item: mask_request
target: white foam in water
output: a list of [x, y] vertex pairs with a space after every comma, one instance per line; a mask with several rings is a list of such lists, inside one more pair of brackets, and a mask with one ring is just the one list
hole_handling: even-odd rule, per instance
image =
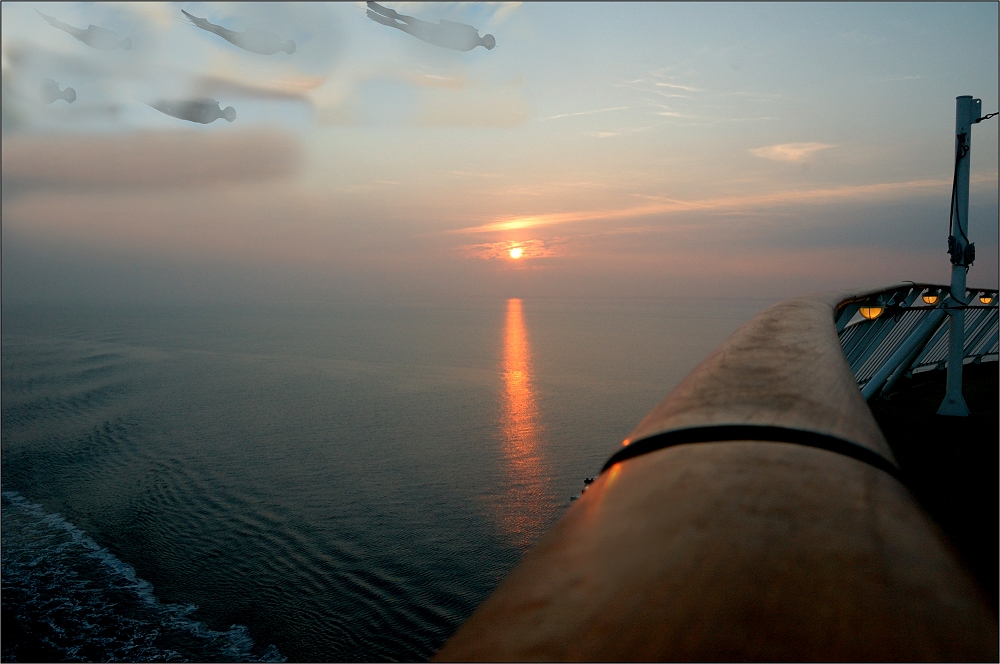
[[[3, 491], [3, 570], [5, 601], [20, 596], [20, 606], [12, 609], [26, 624], [21, 628], [46, 648], [56, 651], [64, 661], [102, 660], [107, 661], [175, 661], [196, 660], [285, 662], [273, 644], [257, 655], [245, 625], [232, 625], [228, 631], [215, 631], [188, 616], [198, 608], [194, 605], [164, 604], [155, 597], [152, 585], [138, 576], [133, 568], [96, 543], [86, 533], [57, 514], [47, 514], [41, 506], [28, 501], [16, 491]], [[4, 643], [5, 660], [13, 644]]]

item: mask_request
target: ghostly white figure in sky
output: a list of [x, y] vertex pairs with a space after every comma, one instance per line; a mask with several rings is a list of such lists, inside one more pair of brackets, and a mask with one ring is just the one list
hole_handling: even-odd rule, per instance
[[99, 50], [114, 50], [118, 48], [129, 51], [132, 47], [132, 40], [127, 37], [123, 38], [113, 31], [90, 24], [86, 30], [80, 29], [61, 22], [55, 18], [35, 11], [51, 25], [66, 32], [87, 45]]
[[290, 55], [296, 51], [295, 41], [290, 40], [282, 41], [279, 36], [271, 32], [249, 27], [243, 32], [239, 33], [214, 24], [203, 18], [196, 17], [183, 10], [180, 11], [196, 26], [202, 29], [215, 34], [243, 49], [255, 53], [265, 55], [273, 55], [282, 50]]
[[470, 51], [481, 45], [491, 51], [496, 45], [495, 39], [490, 33], [480, 37], [477, 29], [473, 26], [442, 19], [436, 24], [400, 14], [394, 10], [382, 6], [369, 0], [367, 15], [372, 20], [408, 33], [426, 42], [441, 47], [461, 51]]
[[45, 79], [40, 88], [40, 97], [45, 104], [50, 104], [60, 99], [64, 100], [68, 103], [73, 103], [77, 97], [75, 90], [71, 87], [60, 90], [58, 83], [52, 79]]
[[163, 113], [179, 119], [202, 124], [210, 124], [221, 117], [231, 123], [236, 119], [236, 110], [232, 107], [220, 108], [219, 102], [213, 99], [198, 99], [183, 101], [159, 101], [148, 105]]

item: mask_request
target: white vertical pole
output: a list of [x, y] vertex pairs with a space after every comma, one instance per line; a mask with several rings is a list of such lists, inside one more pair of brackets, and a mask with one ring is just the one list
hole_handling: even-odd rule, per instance
[[969, 302], [966, 293], [966, 275], [969, 261], [965, 259], [968, 242], [968, 226], [971, 126], [979, 120], [981, 109], [981, 101], [966, 95], [956, 98], [956, 136], [955, 147], [956, 161], [953, 208], [950, 212], [953, 216], [952, 239], [949, 239], [949, 249], [952, 253], [951, 297], [954, 305], [953, 309], [945, 305], [949, 316], [949, 352], [947, 366], [947, 388], [945, 397], [937, 411], [938, 415], [969, 416], [969, 411], [962, 393], [964, 345], [965, 310], [960, 306]]

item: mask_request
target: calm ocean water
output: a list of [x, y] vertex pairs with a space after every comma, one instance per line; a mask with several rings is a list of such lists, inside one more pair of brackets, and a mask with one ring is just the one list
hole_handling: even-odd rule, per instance
[[759, 300], [598, 301], [529, 299], [418, 305], [292, 305], [259, 309], [194, 306], [91, 308], [4, 307], [2, 315], [2, 545], [3, 659], [271, 661], [420, 660], [430, 656], [557, 518], [639, 419], [718, 343], [770, 302]]

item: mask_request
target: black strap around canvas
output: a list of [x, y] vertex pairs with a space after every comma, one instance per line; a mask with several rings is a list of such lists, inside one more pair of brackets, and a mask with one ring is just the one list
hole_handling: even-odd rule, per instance
[[615, 464], [640, 455], [677, 445], [696, 443], [721, 442], [748, 440], [797, 444], [842, 454], [875, 467], [903, 482], [899, 468], [886, 458], [867, 448], [844, 439], [811, 431], [776, 426], [758, 425], [717, 425], [671, 430], [635, 441], [611, 456], [602, 469], [602, 473]]

